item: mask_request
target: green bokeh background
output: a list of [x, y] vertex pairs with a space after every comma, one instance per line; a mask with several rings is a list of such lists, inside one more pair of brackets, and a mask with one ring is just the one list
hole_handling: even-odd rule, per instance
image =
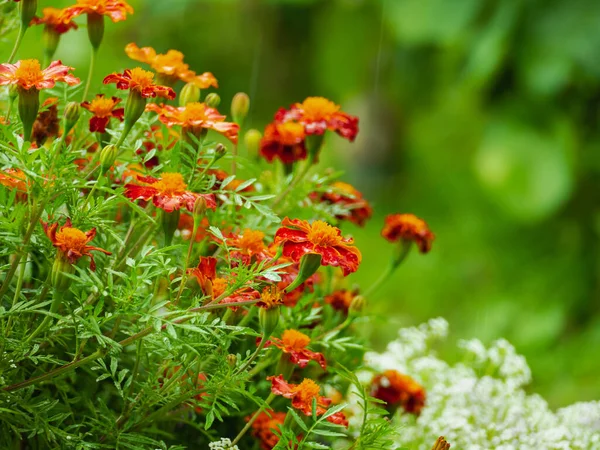
[[[535, 378], [530, 390], [543, 394], [553, 406], [600, 398], [600, 305], [599, 214], [600, 1], [594, 0], [249, 0], [140, 0], [131, 2], [137, 12], [125, 22], [107, 25], [92, 89], [95, 93], [107, 73], [138, 65], [127, 59], [122, 48], [131, 41], [164, 52], [170, 48], [181, 50], [194, 71], [212, 71], [218, 79], [224, 106], [238, 90], [248, 92], [252, 99], [250, 125], [262, 129], [278, 108], [317, 94], [330, 98], [360, 118], [361, 133], [354, 144], [330, 135], [321, 165], [345, 168], [343, 180], [353, 183], [373, 204], [376, 214], [364, 229], [347, 227], [363, 252], [363, 266], [349, 281], [368, 285], [386, 265], [392, 250], [379, 234], [386, 213], [410, 211], [427, 220], [437, 237], [430, 255], [413, 254], [385, 287], [369, 300], [368, 311], [375, 313], [375, 322], [366, 330], [379, 348], [395, 336], [397, 328], [441, 315], [450, 321], [453, 338], [479, 337], [486, 342], [505, 336], [527, 357]], [[85, 79], [90, 52], [85, 27], [62, 38], [56, 57], [77, 68], [76, 74]], [[19, 58], [41, 57], [41, 26], [28, 31]], [[15, 33], [2, 37], [0, 59], [6, 61]], [[39, 1], [39, 6], [67, 6], [71, 1]]]

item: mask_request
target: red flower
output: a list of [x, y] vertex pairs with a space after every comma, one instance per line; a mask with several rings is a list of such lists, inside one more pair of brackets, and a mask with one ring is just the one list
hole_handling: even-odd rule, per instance
[[205, 294], [211, 296], [213, 295], [213, 287], [212, 285], [213, 281], [216, 277], [216, 266], [217, 260], [213, 257], [207, 257], [201, 256], [197, 267], [192, 269], [188, 269], [187, 273], [197, 279], [198, 283]]
[[306, 134], [310, 135], [314, 134], [321, 135], [327, 130], [335, 131], [341, 136], [353, 142], [358, 132], [358, 118], [340, 111], [340, 106], [325, 98], [321, 97], [309, 97], [303, 101], [305, 102], [293, 104], [289, 110], [280, 109], [275, 116], [275, 122], [281, 122], [296, 121], [304, 126]]
[[279, 430], [280, 426], [285, 422], [286, 413], [270, 411], [268, 413], [263, 411], [258, 416], [252, 424], [252, 435], [260, 441], [261, 449], [266, 450], [271, 450], [276, 446], [279, 441], [279, 437], [273, 432]]
[[[282, 375], [266, 377], [272, 384], [271, 389], [272, 393], [282, 396], [291, 400], [292, 407], [299, 410], [308, 416], [312, 416], [312, 407], [313, 399], [316, 399], [317, 407], [316, 415], [323, 415], [333, 400], [319, 395], [321, 389], [313, 380], [305, 378], [301, 383], [297, 385], [288, 383], [284, 380]], [[326, 418], [329, 422], [347, 427], [348, 422], [343, 412], [338, 412]]]
[[346, 213], [337, 214], [336, 218], [341, 220], [346, 219], [362, 227], [366, 221], [372, 216], [372, 209], [368, 202], [363, 198], [362, 194], [351, 185], [343, 182], [338, 181], [331, 185], [332, 189], [320, 195], [315, 193], [312, 197], [330, 204], [339, 205], [348, 210]]
[[124, 90], [137, 91], [141, 96], [146, 98], [155, 97], [161, 97], [170, 99], [174, 99], [176, 95], [173, 89], [169, 87], [154, 84], [154, 74], [138, 67], [133, 69], [126, 69], [123, 74], [115, 73], [111, 74], [104, 78], [103, 83], [106, 84], [115, 83], [118, 89]]
[[93, 250], [103, 252], [104, 254], [111, 255], [111, 253], [103, 249], [86, 245], [96, 236], [96, 229], [94, 228], [87, 232], [85, 232], [73, 227], [69, 217], [65, 224], [58, 229], [58, 223], [51, 224], [41, 221], [42, 225], [46, 234], [51, 241], [54, 247], [58, 249], [66, 260], [73, 264], [80, 258], [85, 255], [90, 257], [90, 267], [93, 272], [96, 267], [93, 255], [89, 252]]
[[74, 68], [63, 65], [60, 60], [52, 62], [46, 69], [42, 70], [39, 61], [35, 59], [19, 60], [14, 64], [0, 64], [0, 86], [9, 84], [16, 85], [23, 89], [28, 90], [32, 88], [39, 90], [49, 88], [53, 88], [57, 82], [64, 82], [70, 85], [78, 84], [81, 81], [68, 72]]
[[[262, 295], [257, 291], [248, 287], [244, 287], [239, 289], [232, 294], [226, 297], [219, 302], [224, 304], [229, 303], [237, 303], [260, 299]], [[229, 289], [229, 282], [223, 278], [216, 278], [212, 281], [213, 299], [217, 299]], [[237, 306], [229, 307], [234, 311], [238, 310]]]
[[408, 375], [401, 374], [395, 370], [387, 370], [373, 378], [371, 385], [371, 395], [376, 398], [386, 402], [388, 406], [395, 407], [401, 406], [406, 412], [419, 415], [425, 404], [426, 394], [424, 388]]
[[339, 229], [331, 226], [323, 221], [316, 221], [311, 224], [298, 219], [291, 220], [286, 217], [282, 223], [282, 227], [278, 229], [275, 235], [275, 243], [283, 244], [283, 255], [289, 257], [295, 262], [299, 262], [302, 256], [309, 253], [318, 254], [322, 257], [321, 264], [341, 267], [344, 277], [357, 270], [362, 258], [360, 251], [352, 245], [354, 240], [343, 238]]
[[229, 256], [231, 260], [240, 260], [243, 264], [248, 265], [254, 261], [266, 259], [270, 256], [264, 244], [264, 240], [265, 234], [261, 231], [257, 230], [245, 229], [242, 234], [234, 235], [226, 239], [227, 246], [230, 247], [230, 252]]
[[279, 158], [283, 164], [290, 164], [296, 161], [306, 159], [307, 153], [305, 142], [305, 134], [303, 125], [295, 122], [285, 122], [283, 123], [272, 123], [267, 125], [264, 135], [260, 143], [260, 153], [268, 162], [272, 162], [275, 158]]
[[289, 355], [290, 361], [302, 368], [306, 367], [309, 361], [314, 360], [326, 371], [326, 362], [322, 353], [314, 352], [307, 349], [307, 348], [311, 341], [310, 337], [296, 330], [288, 329], [283, 332], [281, 339], [273, 338], [265, 343], [265, 347], [272, 345], [274, 345], [285, 353]]
[[145, 184], [142, 185], [134, 184], [125, 184], [125, 196], [132, 200], [142, 199], [145, 200], [152, 200], [155, 206], [169, 212], [185, 207], [190, 211], [193, 211], [194, 204], [199, 195], [205, 198], [208, 208], [215, 210], [217, 205], [213, 194], [198, 194], [187, 190], [187, 185], [184, 181], [182, 175], [178, 173], [163, 173], [160, 179], [148, 176], [137, 176], [137, 180]]
[[95, 132], [104, 133], [111, 117], [117, 118], [120, 122], [124, 120], [124, 108], [115, 108], [116, 105], [121, 102], [121, 99], [117, 97], [106, 98], [103, 94], [99, 94], [90, 102], [86, 101], [81, 104], [81, 106], [91, 112], [93, 115], [89, 122], [89, 128], [90, 132]]
[[382, 236], [391, 242], [396, 242], [400, 240], [413, 241], [417, 244], [421, 253], [426, 253], [430, 251], [432, 243], [434, 239], [434, 234], [430, 231], [426, 222], [412, 214], [393, 214], [386, 217], [384, 227], [382, 231]]
[[234, 143], [237, 143], [239, 127], [239, 125], [225, 121], [226, 116], [222, 115], [215, 109], [210, 107], [203, 103], [192, 102], [182, 107], [176, 107], [168, 105], [159, 105], [152, 103], [147, 105], [146, 111], [151, 111], [159, 114], [159, 120], [169, 127], [176, 125], [193, 132], [201, 131], [203, 129], [211, 129], [223, 135]]
[[335, 310], [343, 311], [346, 315], [348, 312], [351, 304], [354, 299], [358, 294], [358, 290], [351, 290], [343, 289], [341, 290], [335, 291], [331, 294], [325, 297], [325, 302], [331, 305]]
[[42, 9], [42, 18], [34, 17], [31, 22], [31, 25], [37, 25], [44, 24], [46, 28], [53, 30], [56, 34], [63, 34], [72, 29], [76, 29], [78, 28], [77, 24], [71, 21], [71, 19], [64, 9], [49, 7]]
[[179, 79], [187, 83], [192, 83], [200, 89], [205, 89], [211, 87], [218, 88], [218, 82], [212, 73], [208, 72], [198, 75], [193, 71], [189, 69], [189, 65], [184, 63], [184, 55], [180, 52], [176, 50], [170, 50], [165, 54], [157, 54], [155, 50], [151, 47], [146, 47], [140, 48], [134, 43], [130, 43], [125, 47], [125, 52], [131, 59], [145, 63], [149, 65], [168, 82], [173, 83]]
[[121, 21], [126, 20], [127, 14], [133, 14], [134, 10], [126, 1], [122, 0], [77, 0], [77, 4], [65, 9], [65, 14], [71, 19], [83, 14], [95, 14], [109, 16], [114, 23]]

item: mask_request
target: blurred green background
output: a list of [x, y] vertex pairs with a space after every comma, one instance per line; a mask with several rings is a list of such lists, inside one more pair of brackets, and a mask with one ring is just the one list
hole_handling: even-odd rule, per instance
[[[399, 325], [412, 325], [438, 315], [449, 319], [453, 338], [478, 337], [487, 342], [499, 337], [508, 338], [527, 358], [535, 375], [531, 390], [543, 394], [553, 406], [600, 398], [600, 257], [599, 239], [600, 144], [599, 127], [600, 87], [600, 3], [596, 0], [213, 0], [130, 1], [137, 12], [124, 23], [107, 23], [92, 93], [107, 73], [136, 65], [122, 51], [129, 41], [164, 52], [171, 48], [181, 50], [194, 71], [213, 71], [219, 81], [224, 106], [238, 90], [248, 92], [252, 98], [251, 125], [262, 129], [277, 109], [314, 94], [328, 97], [360, 117], [361, 132], [355, 144], [330, 135], [322, 164], [346, 169], [344, 180], [353, 183], [373, 203], [376, 214], [364, 229], [347, 227], [345, 231], [354, 235], [365, 257], [360, 271], [349, 280], [368, 285], [386, 265], [392, 250], [379, 235], [385, 214], [409, 211], [427, 220], [437, 237], [430, 255], [413, 254], [385, 287], [369, 300], [369, 309], [378, 318], [368, 331], [379, 348], [394, 337]], [[56, 57], [77, 68], [76, 74], [85, 78], [90, 53], [85, 27], [62, 38]], [[19, 58], [40, 57], [41, 26], [28, 32]], [[0, 55], [5, 61], [15, 35], [4, 36]], [[67, 6], [73, 1], [39, 1], [39, 6]]]

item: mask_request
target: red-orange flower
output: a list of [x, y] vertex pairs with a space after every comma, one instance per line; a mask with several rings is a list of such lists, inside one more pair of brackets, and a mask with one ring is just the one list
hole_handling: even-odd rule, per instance
[[18, 169], [10, 169], [10, 168], [0, 173], [0, 184], [15, 190], [20, 193], [26, 193], [28, 189], [27, 175], [22, 170]]
[[303, 368], [312, 360], [316, 361], [325, 371], [326, 367], [326, 362], [322, 353], [315, 352], [311, 351], [307, 348], [311, 341], [310, 337], [294, 329], [289, 329], [284, 331], [280, 339], [272, 338], [265, 343], [265, 347], [272, 345], [274, 345], [285, 353], [288, 354], [291, 362]]
[[115, 108], [116, 105], [122, 101], [117, 97], [106, 98], [103, 94], [97, 94], [95, 98], [90, 102], [86, 101], [80, 104], [81, 106], [91, 112], [93, 115], [89, 122], [89, 130], [92, 132], [104, 133], [111, 117], [117, 118], [120, 122], [124, 120], [124, 108]]
[[301, 103], [297, 103], [291, 106], [290, 110], [280, 109], [275, 117], [275, 122], [281, 122], [296, 121], [304, 126], [306, 134], [310, 135], [314, 134], [321, 135], [327, 130], [335, 131], [341, 136], [353, 142], [358, 132], [358, 118], [340, 111], [340, 106], [325, 98], [321, 97], [308, 97]]
[[135, 43], [131, 43], [126, 46], [125, 51], [128, 56], [132, 59], [150, 65], [166, 82], [173, 83], [179, 79], [187, 83], [192, 83], [202, 90], [211, 87], [218, 88], [218, 82], [212, 73], [208, 72], [198, 75], [193, 71], [189, 69], [189, 65], [184, 63], [184, 54], [176, 50], [170, 50], [165, 54], [157, 54], [155, 50], [151, 47], [147, 47], [139, 48]]
[[408, 375], [402, 374], [395, 370], [387, 370], [380, 374], [375, 376], [372, 381], [371, 386], [371, 396], [386, 402], [388, 406], [395, 407], [401, 406], [406, 412], [419, 415], [425, 404], [426, 394], [424, 388]]
[[306, 159], [307, 153], [305, 142], [305, 134], [303, 125], [295, 122], [289, 122], [279, 123], [275, 122], [267, 125], [265, 129], [264, 135], [260, 143], [260, 153], [267, 161], [272, 162], [275, 158], [279, 158], [283, 164], [290, 164], [296, 161]]
[[78, 27], [76, 23], [71, 21], [71, 19], [64, 9], [62, 9], [51, 7], [47, 7], [42, 10], [42, 18], [34, 17], [31, 22], [31, 25], [38, 25], [42, 24], [46, 27], [58, 34], [63, 34], [72, 29], [77, 29]]
[[193, 132], [205, 129], [211, 129], [221, 134], [233, 142], [237, 143], [239, 127], [237, 124], [225, 121], [226, 116], [222, 115], [215, 109], [210, 107], [203, 103], [192, 102], [183, 107], [176, 107], [168, 105], [159, 105], [152, 103], [147, 105], [146, 111], [151, 111], [159, 114], [159, 120], [169, 127], [177, 125]]
[[63, 65], [60, 60], [52, 62], [46, 69], [42, 70], [39, 61], [35, 59], [18, 60], [15, 64], [0, 64], [0, 86], [5, 85], [17, 85], [24, 90], [28, 90], [33, 88], [38, 90], [55, 87], [56, 82], [64, 82], [71, 85], [79, 84], [80, 80], [68, 72], [74, 68]]
[[213, 281], [216, 277], [216, 266], [217, 260], [213, 257], [207, 257], [201, 256], [197, 267], [192, 269], [188, 269], [187, 273], [197, 279], [198, 283], [205, 294], [211, 296], [213, 295]]
[[283, 303], [283, 292], [277, 286], [271, 285], [264, 288], [260, 295], [260, 301], [255, 304], [259, 307], [266, 309], [272, 309], [281, 306]]
[[285, 422], [286, 413], [281, 412], [269, 411], [268, 413], [264, 411], [260, 413], [252, 424], [252, 435], [260, 441], [261, 450], [271, 450], [276, 446], [279, 441], [279, 437], [273, 431], [278, 431], [279, 427]]
[[289, 257], [295, 262], [299, 262], [302, 256], [309, 253], [318, 254], [322, 257], [321, 264], [334, 266], [341, 268], [345, 276], [357, 270], [362, 258], [360, 251], [353, 244], [353, 238], [343, 238], [339, 229], [319, 220], [310, 224], [306, 221], [295, 219], [291, 220], [286, 217], [282, 223], [282, 227], [278, 229], [275, 235], [275, 244], [283, 244], [283, 255]]
[[128, 14], [133, 14], [134, 12], [133, 8], [124, 0], [77, 0], [77, 3], [71, 7], [65, 8], [65, 13], [69, 19], [73, 19], [73, 18], [83, 14], [95, 14], [109, 16], [114, 23], [121, 21], [126, 20]]
[[265, 235], [262, 231], [258, 230], [245, 229], [241, 234], [234, 235], [226, 239], [227, 246], [231, 249], [229, 255], [232, 260], [240, 260], [242, 263], [247, 265], [252, 263], [253, 261], [266, 259], [270, 256], [264, 244], [264, 239]]
[[[256, 300], [262, 297], [258, 291], [249, 287], [242, 287], [230, 295], [222, 299], [219, 303], [236, 303]], [[229, 288], [230, 283], [224, 278], [218, 277], [212, 280], [213, 299], [216, 299], [223, 295]], [[236, 312], [239, 307], [233, 306], [229, 308]]]
[[385, 224], [381, 234], [385, 238], [391, 242], [396, 242], [400, 240], [414, 241], [419, 248], [421, 253], [427, 253], [430, 249], [435, 236], [430, 230], [426, 222], [412, 214], [393, 214], [387, 216], [385, 220]]
[[[320, 387], [313, 380], [305, 378], [299, 385], [287, 383], [284, 379], [282, 375], [266, 377], [272, 384], [271, 389], [272, 393], [282, 396], [291, 400], [292, 407], [299, 410], [308, 416], [312, 415], [312, 407], [313, 399], [316, 399], [317, 409], [316, 414], [321, 415], [325, 413], [332, 402], [331, 399], [320, 396]], [[326, 418], [329, 422], [348, 427], [348, 422], [343, 412], [338, 412]]]
[[89, 252], [94, 251], [99, 251], [110, 256], [112, 253], [97, 247], [86, 245], [96, 236], [96, 229], [94, 228], [87, 232], [85, 232], [73, 227], [69, 217], [64, 226], [59, 227], [58, 223], [51, 224], [41, 221], [42, 225], [46, 234], [51, 241], [53, 246], [57, 248], [66, 260], [73, 264], [80, 258], [85, 255], [90, 257], [90, 267], [93, 272], [96, 267], [93, 255]]
[[169, 212], [185, 207], [190, 211], [193, 211], [194, 204], [197, 198], [201, 196], [205, 199], [208, 208], [212, 209], [216, 209], [216, 202], [213, 194], [198, 194], [187, 190], [187, 185], [184, 181], [183, 176], [179, 173], [163, 173], [160, 179], [149, 176], [137, 176], [137, 180], [144, 184], [132, 184], [130, 183], [125, 185], [125, 196], [132, 200], [142, 199], [145, 200], [152, 200], [155, 206]]
[[335, 309], [343, 312], [347, 314], [349, 310], [351, 304], [354, 299], [358, 294], [358, 290], [351, 290], [343, 289], [341, 290], [335, 291], [331, 294], [325, 297], [325, 302], [331, 305]]
[[368, 202], [363, 198], [362, 194], [351, 185], [347, 183], [336, 181], [331, 185], [331, 189], [325, 192], [320, 195], [316, 194], [311, 197], [330, 204], [340, 205], [349, 212], [337, 214], [336, 217], [341, 220], [346, 219], [362, 227], [366, 221], [372, 216], [372, 209]]
[[161, 97], [170, 99], [174, 99], [176, 95], [173, 89], [169, 87], [154, 84], [154, 73], [147, 71], [140, 68], [126, 69], [123, 74], [115, 73], [109, 75], [104, 78], [103, 83], [106, 84], [115, 83], [118, 89], [134, 91], [138, 92], [141, 96], [146, 98], [155, 97]]

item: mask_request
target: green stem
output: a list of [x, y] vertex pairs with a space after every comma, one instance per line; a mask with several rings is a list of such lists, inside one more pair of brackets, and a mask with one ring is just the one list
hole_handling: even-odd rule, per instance
[[194, 242], [198, 227], [198, 221], [194, 220], [194, 223], [192, 235], [189, 240], [187, 256], [185, 261], [184, 268], [179, 288], [178, 293], [174, 302], [174, 305], [177, 305], [179, 301], [183, 291], [183, 289], [187, 281], [187, 271], [191, 257], [193, 246], [193, 242]]
[[263, 410], [272, 402], [275, 397], [275, 394], [271, 393], [265, 402], [265, 405], [262, 405], [255, 413], [247, 423], [244, 428], [240, 431], [236, 437], [232, 442], [232, 445], [236, 445], [239, 441], [250, 428], [255, 421]]
[[25, 340], [25, 344], [29, 343], [33, 339], [40, 334], [45, 331], [48, 326], [52, 321], [52, 316], [50, 315], [57, 311], [60, 305], [63, 298], [63, 293], [55, 289], [54, 292], [54, 298], [49, 311], [51, 313], [47, 314], [41, 324], [37, 327], [35, 331], [28, 336]]
[[403, 240], [398, 249], [398, 254], [394, 255], [390, 263], [386, 269], [380, 276], [364, 293], [364, 297], [368, 297], [375, 293], [393, 273], [401, 264], [407, 256], [410, 250], [412, 243], [412, 241]]
[[241, 367], [236, 371], [236, 375], [243, 372], [243, 371], [249, 367], [254, 360], [255, 360], [266, 344], [267, 341], [270, 336], [265, 334], [263, 334], [261, 341], [256, 350], [248, 361]]
[[19, 48], [25, 33], [27, 29], [27, 26], [21, 22], [18, 35], [11, 53], [7, 62], [10, 64], [14, 59]]
[[88, 74], [88, 78], [87, 78], [85, 87], [83, 92], [82, 101], [85, 101], [87, 97], [91, 83], [92, 78], [95, 66], [95, 62], [97, 53], [97, 48], [92, 48], [92, 50]]
[[312, 163], [309, 159], [305, 164], [301, 171], [295, 176], [285, 190], [280, 193], [274, 200], [271, 206], [273, 208], [277, 206], [305, 177], [309, 171], [312, 166]]

